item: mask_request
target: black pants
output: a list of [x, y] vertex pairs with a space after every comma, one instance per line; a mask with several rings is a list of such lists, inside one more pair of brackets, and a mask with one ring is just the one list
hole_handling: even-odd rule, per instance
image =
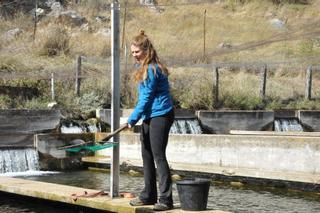
[[166, 150], [170, 128], [174, 120], [174, 112], [172, 109], [168, 114], [161, 116], [152, 118], [144, 121], [142, 125], [140, 138], [142, 143], [142, 153], [144, 176], [145, 186], [139, 197], [143, 202], [150, 203], [157, 203], [157, 194], [156, 173], [158, 173], [159, 183], [159, 203], [171, 204], [173, 203], [172, 196], [172, 183], [171, 179], [170, 170], [166, 157]]

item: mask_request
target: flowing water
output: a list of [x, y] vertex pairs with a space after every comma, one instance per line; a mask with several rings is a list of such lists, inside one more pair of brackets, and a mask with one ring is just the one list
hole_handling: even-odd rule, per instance
[[197, 119], [176, 119], [173, 124], [170, 130], [170, 133], [175, 134], [201, 134], [202, 132], [199, 122]]
[[38, 152], [33, 148], [20, 148], [10, 149], [4, 148], [6, 149], [0, 149], [0, 176], [33, 176], [53, 174], [57, 173], [58, 172], [46, 171], [40, 171], [39, 166], [39, 159]]
[[286, 119], [275, 119], [274, 122], [274, 127], [275, 131], [280, 132], [303, 132], [303, 128], [302, 126], [297, 119], [292, 118], [288, 118]]
[[92, 133], [97, 132], [101, 132], [102, 130], [101, 123], [99, 122], [95, 119], [90, 119], [86, 121], [78, 121], [64, 120], [61, 122], [60, 131], [62, 133], [83, 133], [90, 132]]
[[32, 148], [27, 148], [25, 149], [1, 149], [0, 152], [0, 173], [22, 172], [29, 171], [35, 171], [39, 170], [38, 155], [36, 150]]
[[[217, 184], [213, 183], [210, 188], [208, 200], [208, 208], [234, 212], [245, 213], [251, 212], [256, 213], [275, 213], [295, 213], [299, 212], [308, 213], [316, 213], [320, 212], [320, 198], [318, 193], [313, 196], [300, 192], [294, 192], [289, 190], [281, 189], [254, 187], [243, 187], [241, 188], [228, 185]], [[78, 171], [76, 172], [59, 173], [53, 175], [31, 176], [24, 176], [19, 178], [21, 178], [39, 181], [63, 184], [68, 185], [101, 190], [109, 190], [110, 181], [109, 177], [110, 173], [105, 173], [89, 171]], [[139, 192], [143, 186], [143, 177], [134, 177], [126, 175], [120, 175], [120, 184], [119, 191]], [[2, 208], [6, 208], [6, 212], [10, 213], [31, 212], [40, 212], [24, 205], [15, 206], [11, 203], [12, 209], [8, 209], [8, 204], [0, 204], [0, 212], [4, 212]], [[179, 202], [176, 186], [176, 184], [173, 184], [173, 195], [175, 204]], [[62, 212], [66, 207], [57, 207], [56, 212]], [[25, 210], [29, 208], [29, 212]]]

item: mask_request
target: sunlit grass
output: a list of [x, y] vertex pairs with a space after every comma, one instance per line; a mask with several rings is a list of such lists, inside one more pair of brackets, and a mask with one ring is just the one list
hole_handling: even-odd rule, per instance
[[[319, 105], [299, 100], [304, 97], [305, 73], [306, 67], [311, 64], [318, 63], [316, 56], [320, 53], [320, 44], [319, 35], [294, 37], [287, 41], [285, 36], [293, 29], [300, 33], [306, 29], [302, 28], [312, 20], [316, 21], [320, 7], [320, 0], [314, 0], [311, 5], [282, 4], [276, 5], [269, 1], [261, 1], [257, 0], [245, 1], [226, 0], [213, 3], [163, 7], [160, 13], [148, 7], [128, 7], [126, 17], [125, 34], [123, 34], [124, 8], [120, 10], [121, 16], [120, 37], [128, 45], [132, 36], [137, 35], [140, 29], [144, 29], [146, 33], [154, 43], [160, 57], [175, 68], [170, 68], [173, 93], [177, 107], [211, 109], [215, 107], [256, 109], [266, 107], [282, 107], [283, 100], [297, 99], [297, 104], [287, 103], [289, 107], [302, 107], [304, 103], [307, 108], [313, 108]], [[83, 1], [72, 8], [87, 19], [87, 27], [72, 27], [62, 23], [57, 23], [54, 18], [45, 18], [40, 21], [33, 41], [34, 24], [31, 15], [19, 14], [10, 20], [0, 19], [0, 33], [3, 34], [11, 29], [21, 28], [24, 33], [9, 41], [0, 40], [0, 71], [37, 73], [41, 74], [46, 73], [48, 78], [54, 72], [58, 81], [66, 81], [69, 85], [57, 89], [57, 95], [61, 96], [61, 100], [72, 97], [74, 92], [65, 92], [71, 88], [75, 88], [73, 84], [75, 75], [77, 57], [82, 54], [88, 58], [83, 61], [82, 69], [83, 73], [87, 78], [82, 85], [85, 94], [91, 94], [89, 90], [96, 90], [96, 97], [107, 97], [110, 90], [110, 73], [111, 37], [97, 33], [102, 29], [107, 29], [111, 27], [110, 21], [99, 23], [95, 20], [95, 16], [104, 16], [110, 19], [110, 12], [108, 6], [111, 1]], [[251, 69], [222, 69], [220, 79], [220, 98], [221, 104], [214, 103], [213, 96], [214, 89], [213, 74], [213, 67], [193, 68], [183, 66], [194, 62], [210, 64], [221, 62], [239, 64], [252, 63], [256, 65], [266, 63], [269, 68], [266, 90], [267, 103], [262, 102], [259, 97], [259, 88], [260, 78], [258, 70]], [[315, 73], [313, 81], [313, 88], [312, 95], [316, 97], [320, 96], [319, 86], [320, 86], [319, 76]], [[274, 17], [286, 22], [286, 29], [277, 29], [269, 23]], [[129, 97], [135, 88], [131, 85], [124, 85], [121, 91]], [[124, 106], [132, 106], [134, 98], [122, 97]], [[59, 27], [63, 28], [58, 36], [52, 37], [54, 29]], [[159, 5], [172, 4], [171, 0], [158, 0]], [[49, 54], [47, 50], [53, 47], [58, 51], [54, 54]], [[277, 36], [281, 37], [278, 42], [268, 42]], [[29, 102], [28, 106], [37, 105], [37, 100]], [[204, 43], [204, 16], [206, 18], [205, 39]], [[137, 4], [137, 0], [129, 0], [129, 4]], [[223, 43], [231, 46], [226, 48], [220, 47]], [[175, 1], [175, 3], [187, 3], [191, 1]], [[207, 59], [203, 61], [203, 54], [206, 54]], [[260, 45], [259, 41], [267, 41]], [[125, 62], [123, 57], [120, 62]]]

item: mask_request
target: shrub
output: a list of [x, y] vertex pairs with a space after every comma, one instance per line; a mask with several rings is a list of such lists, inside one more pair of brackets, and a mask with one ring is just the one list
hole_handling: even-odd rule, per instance
[[46, 109], [48, 107], [48, 103], [51, 102], [47, 99], [42, 97], [43, 98], [36, 98], [29, 100], [27, 100], [24, 104], [17, 108], [33, 109]]
[[13, 104], [13, 100], [7, 95], [1, 95], [0, 93], [0, 109], [7, 109], [11, 108]]
[[238, 91], [231, 94], [227, 93], [226, 93], [222, 96], [220, 101], [223, 108], [246, 110], [255, 110], [264, 109], [264, 104], [262, 100], [258, 97], [252, 96], [242, 93]]
[[193, 109], [213, 109], [213, 102], [212, 93], [213, 89], [212, 78], [208, 78], [208, 74], [211, 74], [205, 70], [198, 69], [193, 69], [191, 70], [177, 70], [173, 71], [170, 79], [171, 83], [171, 87], [173, 98], [175, 102], [176, 107], [186, 108]]
[[314, 49], [314, 41], [312, 39], [308, 39], [306, 40], [300, 41], [298, 44], [298, 52], [302, 55], [308, 55], [312, 54], [312, 53]]
[[10, 56], [2, 56], [0, 62], [0, 71], [5, 72], [11, 73], [13, 72], [28, 71], [29, 69], [29, 67], [28, 67], [18, 58]]
[[62, 53], [66, 54], [68, 53], [70, 48], [69, 45], [70, 37], [68, 34], [67, 30], [63, 28], [58, 26], [59, 27], [55, 27], [52, 29], [50, 31], [47, 38], [45, 40], [41, 51], [41, 55], [52, 56], [54, 56], [58, 55]]

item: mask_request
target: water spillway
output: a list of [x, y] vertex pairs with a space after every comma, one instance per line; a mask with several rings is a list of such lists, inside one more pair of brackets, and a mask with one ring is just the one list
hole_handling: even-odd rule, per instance
[[170, 130], [170, 133], [175, 134], [201, 134], [202, 132], [199, 122], [196, 118], [192, 119], [176, 119], [173, 124]]
[[24, 172], [27, 171], [38, 171], [39, 169], [39, 159], [37, 151], [35, 149], [31, 148], [7, 149], [8, 148], [4, 149], [0, 149], [0, 173]]
[[278, 132], [303, 132], [303, 128], [302, 126], [297, 119], [293, 118], [283, 118], [279, 119], [275, 119], [274, 124], [274, 130]]

